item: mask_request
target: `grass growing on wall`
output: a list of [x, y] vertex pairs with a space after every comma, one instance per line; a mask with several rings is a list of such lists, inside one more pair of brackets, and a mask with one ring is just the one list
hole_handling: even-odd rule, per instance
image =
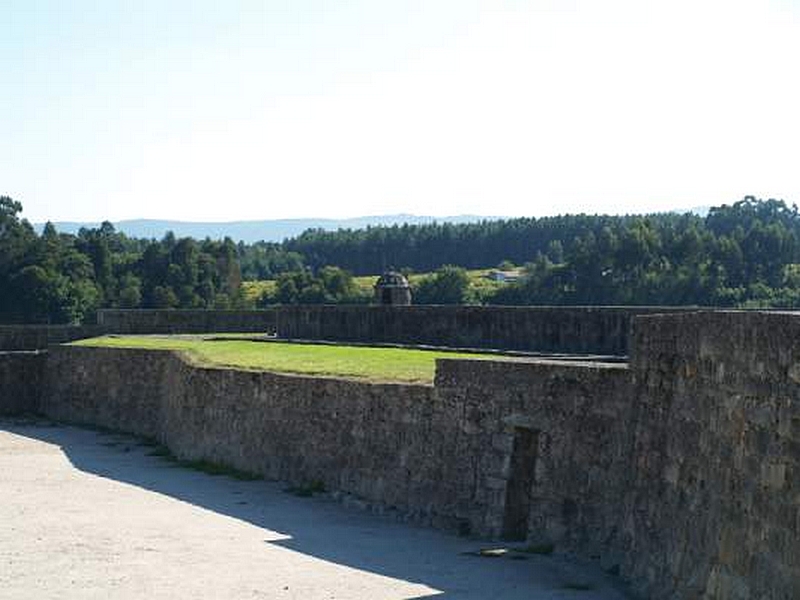
[[409, 349], [322, 345], [293, 343], [203, 339], [173, 336], [114, 336], [83, 340], [72, 344], [82, 346], [128, 348], [141, 348], [159, 350], [178, 350], [186, 353], [193, 362], [203, 365], [222, 366], [289, 373], [354, 378], [372, 381], [415, 383], [433, 383], [436, 358], [475, 358], [480, 355], [471, 354]]

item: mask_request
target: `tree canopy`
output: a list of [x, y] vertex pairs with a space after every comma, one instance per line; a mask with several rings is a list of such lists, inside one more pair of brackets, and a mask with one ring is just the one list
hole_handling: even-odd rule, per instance
[[[712, 208], [706, 216], [673, 213], [623, 216], [589, 215], [512, 219], [466, 224], [409, 225], [333, 231], [310, 230], [282, 243], [235, 244], [232, 240], [177, 238], [169, 232], [161, 240], [128, 238], [107, 222], [96, 228], [82, 229], [75, 235], [60, 233], [48, 222], [39, 235], [21, 215], [23, 205], [7, 196], [0, 196], [0, 323], [71, 323], [91, 321], [97, 308], [232, 308], [271, 304], [365, 302], [371, 297], [355, 284], [352, 274], [378, 274], [391, 264], [408, 271], [431, 273], [413, 283], [415, 303], [715, 305], [729, 307], [800, 307], [800, 216], [796, 207], [780, 200], [749, 197], [733, 204]], [[474, 293], [465, 269], [499, 265], [525, 265], [520, 280]], [[258, 300], [244, 298], [242, 280], [274, 279], [276, 285]]]
[[97, 228], [80, 230], [79, 235], [59, 234], [51, 224], [47, 223], [39, 236], [27, 221], [18, 219], [22, 206], [5, 196], [0, 200], [0, 322], [39, 323], [73, 323], [90, 321], [99, 307], [139, 308], [200, 308], [229, 307], [241, 304], [241, 279], [237, 248], [231, 240], [218, 241], [206, 240], [199, 242], [190, 238], [177, 239], [169, 233], [161, 241], [131, 239], [118, 232], [107, 221]]

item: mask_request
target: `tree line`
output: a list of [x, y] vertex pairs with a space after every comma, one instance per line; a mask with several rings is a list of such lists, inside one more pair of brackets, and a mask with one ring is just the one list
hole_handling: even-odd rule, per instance
[[58, 233], [49, 222], [38, 236], [28, 221], [20, 218], [21, 204], [6, 196], [0, 196], [0, 323], [67, 323], [90, 322], [98, 308], [226, 308], [242, 306], [241, 275], [237, 246], [229, 239], [218, 241], [187, 238], [177, 239], [170, 233], [159, 241], [128, 238], [106, 221], [99, 228], [81, 229], [77, 235]]
[[[302, 255], [311, 268], [334, 264], [357, 274], [379, 272], [387, 265], [396, 265], [411, 271], [437, 271], [425, 289], [425, 301], [438, 300], [427, 293], [438, 279], [446, 280], [447, 298], [459, 297], [459, 301], [495, 304], [644, 304], [761, 307], [800, 307], [800, 218], [797, 207], [776, 199], [762, 200], [749, 196], [738, 202], [710, 209], [706, 216], [672, 213], [619, 216], [595, 215], [570, 215], [542, 218], [524, 218], [465, 224], [404, 225], [332, 232], [311, 230], [283, 244], [284, 249]], [[517, 283], [509, 284], [488, 295], [471, 295], [461, 276], [462, 295], [452, 292], [459, 278], [457, 268], [483, 268], [504, 262], [523, 266], [523, 276]], [[455, 269], [441, 271], [441, 265], [455, 265]]]
[[[21, 215], [21, 203], [0, 195], [0, 322], [63, 323], [91, 321], [97, 308], [245, 308], [276, 303], [370, 302], [370, 294], [353, 283], [353, 274], [377, 274], [391, 266], [412, 273], [431, 272], [414, 282], [415, 301], [424, 303], [547, 304], [621, 304], [706, 305], [733, 307], [800, 307], [800, 216], [796, 207], [779, 200], [748, 197], [734, 204], [712, 208], [706, 216], [666, 213], [639, 216], [575, 215], [541, 218], [523, 218], [464, 224], [401, 225], [329, 232], [314, 229], [280, 243], [235, 244], [232, 240], [177, 238], [170, 232], [160, 240], [130, 239], [108, 223], [72, 235], [58, 232], [48, 223], [39, 235]], [[518, 264], [522, 275], [518, 282], [475, 290], [465, 270], [501, 265]], [[241, 280], [273, 279], [276, 284], [260, 298], [246, 298]]]

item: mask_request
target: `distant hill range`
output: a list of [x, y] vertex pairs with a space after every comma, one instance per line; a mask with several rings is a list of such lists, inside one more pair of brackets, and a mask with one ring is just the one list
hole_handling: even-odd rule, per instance
[[[451, 223], [455, 224], [504, 219], [510, 217], [494, 216], [464, 215], [437, 217], [405, 214], [366, 216], [342, 219], [323, 219], [309, 218], [220, 222], [200, 222], [146, 219], [124, 220], [112, 223], [116, 230], [130, 237], [150, 239], [160, 239], [170, 230], [178, 237], [184, 237], [220, 239], [229, 237], [235, 241], [250, 243], [258, 241], [278, 242], [297, 236], [308, 229], [321, 229], [331, 231], [342, 229], [361, 229], [371, 226], [387, 226], [407, 224]], [[58, 232], [76, 234], [82, 228], [95, 228], [100, 226], [100, 222], [79, 222], [64, 221], [53, 223]], [[699, 206], [689, 209], [676, 210], [672, 212], [691, 212], [703, 217], [709, 212], [709, 206]], [[43, 229], [44, 223], [35, 223], [34, 227], [38, 233]]]
[[[114, 228], [130, 237], [160, 239], [170, 230], [178, 237], [184, 237], [222, 239], [228, 236], [235, 241], [243, 241], [249, 243], [260, 241], [280, 242], [286, 238], [294, 237], [309, 229], [321, 229], [334, 231], [338, 229], [361, 229], [369, 226], [440, 223], [464, 223], [500, 219], [504, 217], [490, 216], [464, 215], [441, 217], [421, 216], [406, 214], [368, 216], [344, 219], [316, 219], [312, 218], [218, 222], [199, 222], [141, 219], [113, 222]], [[65, 222], [53, 222], [58, 232], [75, 234], [82, 228], [95, 228], [100, 226], [99, 222]], [[37, 231], [41, 233], [44, 223], [33, 224]]]

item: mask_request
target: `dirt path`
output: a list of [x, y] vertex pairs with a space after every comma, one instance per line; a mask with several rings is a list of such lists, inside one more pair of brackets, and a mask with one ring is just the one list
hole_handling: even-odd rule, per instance
[[4, 599], [241, 599], [322, 600], [339, 599], [392, 600], [433, 597], [441, 600], [546, 599], [622, 600], [623, 595], [611, 588], [601, 574], [558, 557], [524, 556], [525, 560], [469, 556], [486, 544], [400, 523], [395, 519], [371, 515], [321, 497], [301, 498], [285, 493], [281, 484], [243, 481], [176, 468], [131, 438], [66, 427], [47, 427], [0, 421], [0, 596]]

